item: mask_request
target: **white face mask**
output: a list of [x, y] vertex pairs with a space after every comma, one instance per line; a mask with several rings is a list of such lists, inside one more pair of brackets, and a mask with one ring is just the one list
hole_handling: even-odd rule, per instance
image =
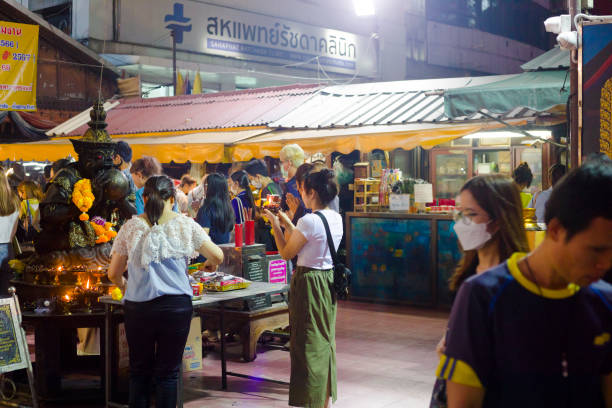
[[258, 179], [253, 179], [253, 182], [252, 180], [251, 185], [257, 189], [261, 189], [262, 188], [262, 184], [260, 180]]
[[281, 174], [283, 178], [283, 179], [287, 179], [288, 177], [288, 172], [289, 171], [285, 170], [284, 166], [281, 166]]
[[487, 230], [488, 223], [484, 223], [478, 224], [469, 219], [463, 219], [455, 222], [453, 227], [456, 234], [464, 251], [481, 249], [492, 237], [492, 236]]

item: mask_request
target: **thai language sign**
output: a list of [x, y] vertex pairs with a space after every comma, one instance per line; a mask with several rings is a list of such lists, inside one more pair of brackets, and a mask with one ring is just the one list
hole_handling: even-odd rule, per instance
[[28, 367], [28, 359], [24, 356], [27, 351], [27, 347], [24, 343], [24, 336], [21, 336], [18, 332], [20, 329], [15, 300], [11, 298], [0, 299], [0, 374]]
[[171, 39], [160, 40], [167, 36], [170, 30], [174, 30], [178, 49], [254, 61], [274, 63], [281, 66], [288, 66], [373, 77], [377, 74], [376, 48], [369, 38], [351, 33], [304, 24], [245, 11], [216, 6], [193, 1], [170, 2], [162, 0], [131, 0], [122, 3], [120, 41], [158, 46], [171, 46]]
[[269, 277], [268, 281], [271, 283], [287, 283], [287, 261], [280, 259], [271, 260], [268, 265], [268, 273]]
[[36, 111], [37, 55], [38, 51], [38, 40], [39, 26], [0, 21], [0, 110], [23, 111]]
[[593, 24], [585, 22], [582, 32], [582, 155], [586, 156], [591, 153], [603, 152], [612, 158], [612, 24]]

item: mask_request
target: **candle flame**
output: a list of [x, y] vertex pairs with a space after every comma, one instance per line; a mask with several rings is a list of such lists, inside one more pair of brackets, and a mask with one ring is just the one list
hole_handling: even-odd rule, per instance
[[97, 269], [99, 270], [97, 271], [101, 271], [102, 269], [102, 268], [100, 265]]
[[89, 278], [86, 283], [86, 289], [90, 289], [90, 283]]
[[68, 301], [66, 302], [70, 301], [71, 298], [70, 297], [67, 293], [64, 297], [65, 301]]
[[63, 267], [62, 266], [58, 266], [57, 270], [59, 271], [57, 272], [61, 272], [63, 269]]

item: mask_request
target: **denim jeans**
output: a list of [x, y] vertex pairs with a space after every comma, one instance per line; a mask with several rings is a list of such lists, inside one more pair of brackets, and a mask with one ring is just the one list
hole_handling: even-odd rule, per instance
[[129, 348], [130, 378], [129, 395], [129, 408], [135, 408], [150, 407], [150, 393], [153, 377], [155, 380], [156, 408], [176, 408], [178, 376], [183, 353], [189, 331], [193, 311], [190, 297], [185, 295], [167, 295], [145, 302], [135, 302], [125, 301], [124, 307], [126, 335]]
[[12, 243], [1, 243], [0, 246], [0, 296], [7, 296], [8, 292], [9, 282], [12, 276], [12, 272], [8, 264], [8, 261], [14, 258]]

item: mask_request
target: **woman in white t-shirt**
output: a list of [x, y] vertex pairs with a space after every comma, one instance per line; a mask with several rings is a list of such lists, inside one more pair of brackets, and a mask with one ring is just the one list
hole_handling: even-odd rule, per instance
[[[319, 171], [310, 171], [298, 189], [304, 203], [314, 213], [304, 215], [294, 226], [288, 216], [282, 212], [277, 216], [269, 211], [265, 212], [272, 224], [275, 240], [281, 256], [288, 261], [298, 255], [297, 267], [291, 279], [289, 310], [291, 331], [291, 371], [289, 401], [290, 406], [316, 408], [329, 407], [330, 396], [335, 403], [337, 397], [336, 382], [335, 332], [336, 314], [336, 305], [332, 294], [333, 274], [333, 263], [327, 241], [325, 228], [321, 218], [314, 212], [320, 212], [328, 222], [335, 248], [339, 246], [343, 233], [342, 218], [338, 213], [330, 209], [329, 205], [337, 195], [338, 189], [333, 170], [323, 169]], [[284, 235], [281, 226], [285, 228]]]
[[[4, 287], [8, 285], [8, 268], [7, 263], [13, 256], [12, 240], [16, 232], [19, 216], [20, 203], [19, 199], [10, 186], [4, 169], [0, 166], [0, 269], [2, 272], [2, 277], [0, 281]], [[2, 287], [0, 290], [3, 292], [8, 288]]]

